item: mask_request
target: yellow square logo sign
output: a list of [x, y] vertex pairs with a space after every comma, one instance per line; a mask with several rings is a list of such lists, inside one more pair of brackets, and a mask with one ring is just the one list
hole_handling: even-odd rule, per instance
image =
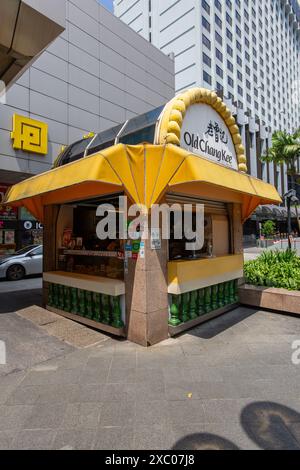
[[13, 148], [21, 150], [45, 155], [48, 151], [48, 125], [45, 123], [39, 121], [15, 114], [14, 113], [13, 120], [13, 130], [11, 133], [11, 137], [13, 141]]

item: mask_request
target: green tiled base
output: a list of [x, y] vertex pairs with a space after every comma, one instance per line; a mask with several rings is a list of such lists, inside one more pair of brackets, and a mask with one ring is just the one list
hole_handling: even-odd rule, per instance
[[229, 281], [179, 295], [171, 295], [172, 300], [170, 307], [170, 314], [169, 325], [174, 327], [191, 321], [232, 304], [238, 301], [238, 279]]
[[122, 311], [119, 296], [111, 296], [65, 286], [49, 283], [48, 286], [48, 306], [81, 317], [86, 318], [95, 322], [111, 326], [115, 328], [122, 329], [124, 325], [122, 318]]
[[238, 301], [234, 303], [226, 306], [210, 312], [210, 313], [205, 314], [200, 316], [195, 319], [190, 320], [184, 323], [181, 323], [176, 326], [171, 326], [173, 325], [169, 324], [169, 332], [170, 336], [174, 336], [203, 323], [219, 316], [239, 306], [239, 305]]

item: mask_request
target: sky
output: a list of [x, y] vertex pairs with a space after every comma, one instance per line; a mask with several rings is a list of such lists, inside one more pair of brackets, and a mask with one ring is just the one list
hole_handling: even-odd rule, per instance
[[113, 11], [113, 0], [98, 0], [100, 4], [101, 4], [108, 9], [108, 10]]

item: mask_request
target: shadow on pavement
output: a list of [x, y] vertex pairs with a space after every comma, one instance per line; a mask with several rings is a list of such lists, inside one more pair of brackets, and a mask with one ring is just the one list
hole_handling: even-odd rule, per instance
[[[254, 402], [246, 406], [241, 412], [240, 421], [243, 429], [250, 439], [259, 447], [264, 450], [300, 450], [300, 414], [291, 408], [274, 402], [264, 401], [262, 402]], [[223, 437], [217, 435], [205, 433], [196, 433], [187, 435], [176, 442], [172, 449], [175, 450], [238, 450], [238, 446], [231, 441]]]
[[172, 450], [240, 450], [235, 444], [228, 440], [216, 435], [208, 433], [194, 433], [186, 436], [179, 440], [172, 448]]
[[[236, 325], [257, 312], [257, 309], [245, 308], [244, 310], [242, 306], [225, 313], [200, 325], [189, 330], [188, 332], [190, 335], [200, 337], [204, 339], [209, 339], [214, 337], [235, 325]], [[187, 332], [183, 332], [184, 335]]]
[[19, 310], [33, 305], [42, 306], [42, 289], [33, 289], [29, 290], [14, 291], [1, 293], [0, 294], [0, 314], [14, 312]]
[[262, 401], [264, 402], [255, 402], [245, 407], [241, 414], [241, 424], [248, 436], [261, 448], [267, 450], [300, 450], [300, 444], [293, 432], [296, 428], [300, 433], [300, 414], [294, 410], [290, 408], [274, 402]]

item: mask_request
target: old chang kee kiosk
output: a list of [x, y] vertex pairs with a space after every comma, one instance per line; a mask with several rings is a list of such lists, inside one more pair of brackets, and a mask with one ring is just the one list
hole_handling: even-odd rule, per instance
[[[242, 224], [259, 205], [282, 202], [274, 186], [248, 175], [242, 141], [234, 117], [216, 93], [202, 88], [193, 88], [177, 96], [166, 105], [96, 135], [90, 135], [64, 149], [57, 159], [53, 169], [17, 184], [11, 188], [6, 197], [6, 204], [26, 207], [44, 226], [44, 252], [43, 287], [45, 308], [71, 319], [128, 339], [145, 346], [151, 345], [232, 309], [238, 303], [237, 286], [243, 275]], [[117, 232], [114, 240], [100, 240], [96, 235], [97, 218], [96, 211], [100, 203], [109, 203], [119, 212], [119, 195], [127, 195], [129, 204], [145, 204], [151, 214], [151, 206], [155, 203], [177, 204], [198, 203], [204, 205], [204, 245], [196, 252], [187, 251], [185, 241], [172, 238], [172, 225], [170, 240], [162, 239], [160, 227], [150, 232], [147, 240], [120, 240]]]

